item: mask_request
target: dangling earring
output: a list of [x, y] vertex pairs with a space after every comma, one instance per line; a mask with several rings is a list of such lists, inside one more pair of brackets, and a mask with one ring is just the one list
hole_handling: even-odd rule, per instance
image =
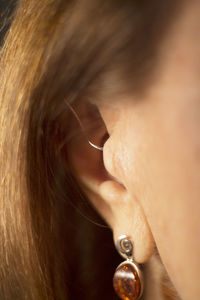
[[121, 256], [127, 260], [123, 262], [116, 268], [113, 278], [113, 286], [116, 293], [121, 299], [126, 300], [138, 300], [142, 296], [144, 283], [142, 271], [140, 270], [139, 266], [133, 259], [133, 244], [130, 237], [125, 235], [121, 235], [117, 241], [116, 248]]

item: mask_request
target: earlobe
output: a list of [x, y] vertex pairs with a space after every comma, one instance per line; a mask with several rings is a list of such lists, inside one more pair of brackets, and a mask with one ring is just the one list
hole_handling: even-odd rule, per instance
[[153, 254], [155, 250], [155, 243], [149, 226], [145, 215], [141, 206], [138, 202], [127, 190], [123, 185], [113, 180], [108, 179], [99, 183], [96, 183], [89, 178], [84, 176], [81, 180], [80, 183], [88, 198], [102, 217], [110, 227], [113, 233], [113, 239], [115, 246], [119, 236], [123, 235], [127, 235], [131, 237], [133, 241], [134, 245], [134, 251], [133, 256], [135, 261], [139, 263], [144, 263], [148, 261]]
[[135, 260], [139, 263], [145, 263], [151, 257], [155, 250], [155, 243], [149, 226], [147, 220], [145, 216], [142, 208], [136, 199], [133, 198], [128, 192], [124, 186], [114, 181], [110, 180], [102, 183], [99, 188], [99, 193], [102, 198], [107, 204], [110, 208], [110, 212], [112, 215], [112, 222], [111, 226], [113, 231], [113, 237], [115, 245], [119, 236], [126, 234], [125, 235], [131, 236], [134, 243], [134, 251], [133, 255]]

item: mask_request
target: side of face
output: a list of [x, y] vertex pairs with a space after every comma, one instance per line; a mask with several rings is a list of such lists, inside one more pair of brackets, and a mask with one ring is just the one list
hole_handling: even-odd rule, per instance
[[[187, 5], [160, 49], [160, 60], [157, 79], [141, 99], [132, 96], [122, 99], [105, 101], [98, 105], [99, 110], [108, 130], [110, 137], [104, 145], [103, 158], [92, 149], [88, 150], [86, 145], [77, 150], [76, 146], [71, 145], [71, 159], [74, 171], [83, 188], [96, 208], [112, 228], [114, 240], [121, 234], [131, 234], [135, 243], [135, 259], [139, 262], [146, 262], [154, 251], [156, 245], [164, 265], [181, 298], [185, 300], [198, 299], [200, 292], [198, 281], [200, 262], [199, 256], [200, 250], [200, 124], [200, 43], [199, 35], [200, 29], [199, 15], [200, 11], [200, 4], [196, 0]], [[102, 160], [106, 171], [117, 180], [107, 176], [99, 165]], [[89, 158], [93, 168], [89, 170], [83, 162]]]

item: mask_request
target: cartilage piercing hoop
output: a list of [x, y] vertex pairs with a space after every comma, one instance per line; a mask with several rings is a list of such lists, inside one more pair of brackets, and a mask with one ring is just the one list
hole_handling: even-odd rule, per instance
[[103, 151], [103, 147], [98, 146], [91, 142], [88, 137], [83, 126], [81, 121], [78, 115], [72, 106], [67, 102], [66, 103], [67, 105], [70, 109], [74, 115], [78, 122], [81, 128], [87, 139], [89, 144], [94, 148], [98, 150]]
[[116, 248], [121, 256], [126, 259], [126, 260], [119, 265], [116, 269], [113, 278], [113, 286], [116, 293], [121, 299], [126, 300], [138, 300], [142, 296], [144, 283], [142, 271], [140, 270], [139, 266], [133, 259], [133, 243], [131, 240], [131, 238], [125, 235], [120, 235], [117, 241]]

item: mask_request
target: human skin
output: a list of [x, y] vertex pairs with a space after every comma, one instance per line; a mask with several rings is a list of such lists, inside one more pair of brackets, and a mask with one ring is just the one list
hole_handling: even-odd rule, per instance
[[[199, 279], [200, 261], [200, 136], [200, 43], [199, 35], [200, 29], [200, 1], [190, 1], [181, 12], [160, 47], [160, 54], [156, 77], [153, 83], [145, 92], [141, 98], [132, 95], [117, 99], [105, 99], [97, 105], [110, 135], [104, 146], [102, 163], [100, 152], [88, 146], [84, 139], [76, 141], [70, 147], [71, 162], [74, 172], [91, 201], [112, 229], [115, 242], [119, 234], [131, 234], [135, 245], [135, 259], [139, 262], [147, 262], [153, 253], [156, 245], [162, 261], [178, 293], [183, 300], [199, 299], [200, 291]], [[103, 165], [114, 178], [107, 176], [103, 169]], [[98, 145], [98, 133], [95, 140]]]

